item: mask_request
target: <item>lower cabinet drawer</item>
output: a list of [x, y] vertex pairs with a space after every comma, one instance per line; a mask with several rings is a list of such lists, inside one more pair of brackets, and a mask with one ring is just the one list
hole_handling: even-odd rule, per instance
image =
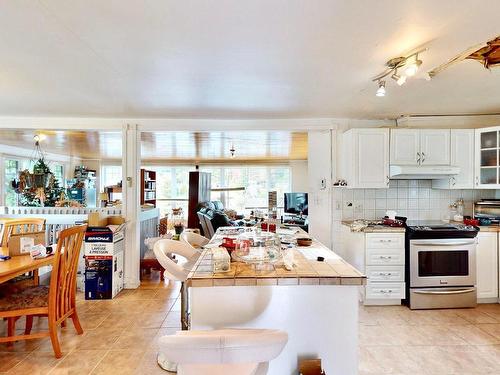
[[405, 266], [366, 266], [366, 275], [369, 282], [379, 281], [384, 282], [384, 281], [395, 282], [404, 282], [405, 270]]
[[405, 299], [405, 283], [396, 283], [398, 282], [390, 283], [382, 283], [375, 282], [366, 284], [366, 299]]
[[366, 265], [405, 265], [405, 253], [404, 248], [396, 249], [374, 249], [370, 248], [366, 250]]

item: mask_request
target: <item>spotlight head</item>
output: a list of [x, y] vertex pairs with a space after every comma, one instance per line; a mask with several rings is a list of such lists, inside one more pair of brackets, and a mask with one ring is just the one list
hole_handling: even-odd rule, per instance
[[384, 97], [386, 93], [385, 85], [385, 81], [379, 81], [378, 84], [378, 88], [376, 92], [376, 96], [379, 97]]
[[422, 63], [422, 60], [419, 60], [418, 58], [414, 58], [416, 59], [408, 65], [407, 66], [405, 70], [405, 74], [410, 77], [415, 75], [418, 69]]
[[396, 73], [395, 73], [390, 77], [395, 80], [399, 86], [401, 86], [406, 82], [407, 78], [405, 75], [401, 75], [401, 76]]

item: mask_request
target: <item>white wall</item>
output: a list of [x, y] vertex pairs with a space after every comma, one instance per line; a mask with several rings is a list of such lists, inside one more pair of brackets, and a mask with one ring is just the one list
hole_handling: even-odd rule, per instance
[[[323, 131], [310, 131], [308, 134], [308, 178], [309, 208], [309, 233], [316, 238], [326, 246], [331, 248], [332, 240], [331, 236], [332, 224], [331, 206], [332, 174], [332, 130], [325, 130]], [[324, 188], [322, 185], [322, 180], [324, 183]]]

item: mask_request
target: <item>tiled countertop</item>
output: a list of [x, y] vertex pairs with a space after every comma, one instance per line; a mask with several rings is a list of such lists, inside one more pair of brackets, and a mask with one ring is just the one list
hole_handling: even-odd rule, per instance
[[[361, 230], [361, 232], [368, 233], [404, 233], [406, 228], [402, 227], [392, 227], [381, 225], [370, 225]], [[345, 220], [347, 221], [342, 221], [342, 224], [346, 226], [350, 227], [351, 225], [354, 221], [349, 221]]]
[[[276, 285], [363, 285], [366, 279], [364, 275], [336, 254], [317, 241], [313, 240], [313, 245], [306, 247], [297, 247], [294, 251], [295, 264], [293, 269], [289, 271], [285, 269], [283, 265], [271, 265], [269, 270], [264, 271], [256, 270], [255, 266], [240, 262], [231, 262], [231, 270], [224, 273], [212, 273], [212, 253], [210, 249], [205, 249], [191, 271], [186, 282], [188, 287], [237, 286]], [[322, 262], [317, 261], [317, 256], [322, 256], [326, 259]]]

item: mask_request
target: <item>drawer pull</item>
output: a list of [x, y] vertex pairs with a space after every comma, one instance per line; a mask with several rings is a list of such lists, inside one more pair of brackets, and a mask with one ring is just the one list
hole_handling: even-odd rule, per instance
[[393, 241], [391, 239], [387, 240], [381, 239], [380, 242], [385, 243], [387, 242], [390, 243]]
[[392, 276], [392, 273], [388, 272], [379, 272], [379, 274], [377, 275], [382, 276]]
[[393, 291], [389, 289], [390, 290], [380, 290], [380, 293], [385, 294], [389, 294], [393, 292]]
[[379, 259], [389, 260], [392, 259], [392, 256], [385, 256], [381, 255], [380, 257], [379, 255]]

